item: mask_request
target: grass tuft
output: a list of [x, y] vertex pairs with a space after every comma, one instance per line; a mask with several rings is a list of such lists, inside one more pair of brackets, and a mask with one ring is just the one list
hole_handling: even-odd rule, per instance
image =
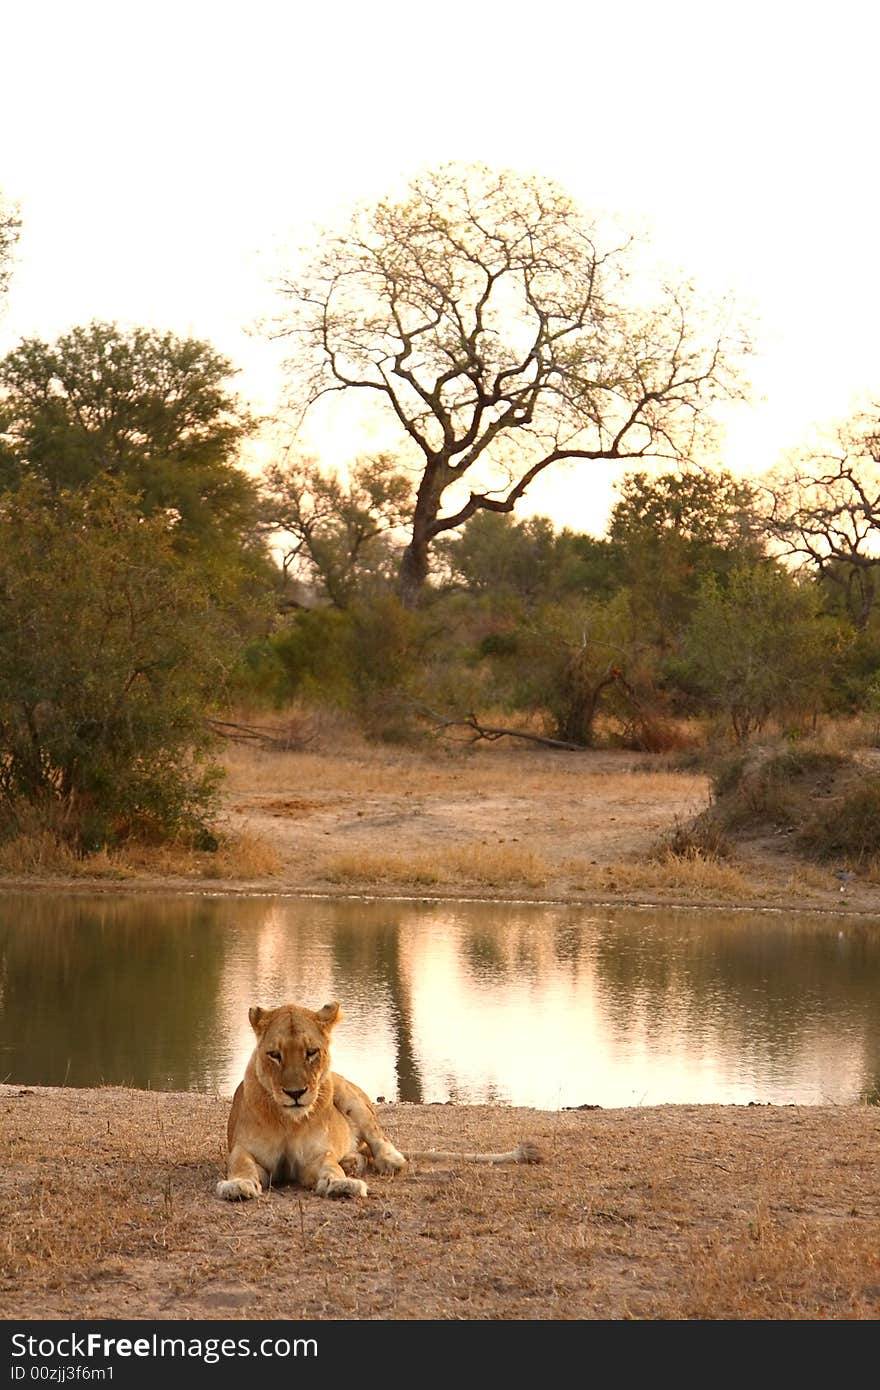
[[243, 831], [218, 836], [216, 851], [201, 850], [181, 839], [166, 845], [145, 845], [132, 841], [113, 849], [105, 848], [87, 855], [79, 855], [50, 831], [26, 833], [0, 843], [0, 875], [25, 878], [75, 878], [123, 880], [142, 878], [262, 879], [280, 873], [281, 860], [275, 849], [255, 836]]
[[566, 865], [572, 888], [589, 893], [606, 892], [610, 895], [665, 894], [673, 891], [681, 900], [690, 901], [724, 898], [748, 900], [756, 896], [756, 890], [736, 867], [696, 853], [680, 854], [667, 850], [645, 859], [621, 861], [603, 866], [586, 866], [575, 861]]
[[532, 851], [474, 843], [462, 846], [439, 849], [435, 855], [400, 855], [365, 852], [339, 854], [329, 857], [322, 866], [322, 876], [328, 881], [336, 884], [351, 882], [403, 884], [422, 886], [465, 884], [494, 887], [515, 884], [533, 888], [544, 886], [549, 872], [547, 864]]
[[711, 810], [701, 813], [689, 822], [676, 817], [671, 828], [662, 836], [652, 857], [660, 863], [670, 857], [683, 860], [691, 859], [706, 862], [717, 862], [731, 858], [732, 846], [720, 822]]

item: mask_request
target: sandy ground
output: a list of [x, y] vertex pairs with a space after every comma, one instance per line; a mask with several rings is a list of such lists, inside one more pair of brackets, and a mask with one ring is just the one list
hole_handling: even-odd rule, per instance
[[880, 1190], [877, 1183], [880, 1112], [875, 1108], [672, 1107], [555, 1113], [475, 1107], [393, 1105], [379, 1108], [384, 1125], [401, 1148], [430, 1146], [509, 1147], [525, 1136], [541, 1141], [548, 1161], [532, 1168], [415, 1167], [394, 1178], [372, 1177], [368, 1198], [334, 1203], [295, 1188], [281, 1188], [250, 1204], [224, 1204], [215, 1197], [228, 1101], [216, 1097], [116, 1090], [73, 1091], [0, 1087], [0, 1316], [5, 1318], [612, 1319], [861, 1319], [880, 1314]]
[[[7, 1318], [645, 1319], [875, 1318], [880, 1310], [880, 1110], [874, 1108], [668, 1107], [545, 1113], [499, 1107], [381, 1106], [384, 1123], [399, 1146], [496, 1149], [530, 1136], [544, 1145], [549, 1161], [540, 1167], [416, 1169], [397, 1178], [375, 1177], [367, 1201], [336, 1204], [287, 1188], [240, 1207], [217, 1201], [228, 1099], [212, 1096], [0, 1087], [0, 1316]], [[786, 907], [872, 915], [880, 909], [879, 887], [858, 877], [842, 893], [832, 870], [810, 867], [773, 840], [742, 845], [734, 865], [658, 863], [651, 857], [659, 836], [707, 804], [707, 779], [640, 756], [614, 753], [569, 756], [499, 748], [451, 756], [364, 750], [331, 754], [231, 755], [225, 816], [230, 831], [272, 850], [271, 873], [246, 863], [221, 881], [212, 855], [191, 863], [188, 874], [141, 871], [122, 879], [5, 878], [4, 886], [116, 892], [209, 886], [212, 892], [346, 893]]]
[[690, 902], [871, 912], [880, 910], [880, 886], [860, 875], [848, 880], [843, 894], [833, 866], [817, 866], [793, 856], [784, 837], [765, 837], [739, 843], [732, 864], [656, 862], [657, 843], [708, 804], [711, 787], [705, 773], [670, 769], [669, 759], [615, 751], [568, 755], [532, 748], [495, 746], [427, 755], [405, 750], [369, 749], [335, 755], [230, 753], [226, 807], [229, 826], [271, 844], [279, 862], [271, 881], [284, 891], [393, 893], [415, 891], [421, 896], [464, 896], [594, 902]]

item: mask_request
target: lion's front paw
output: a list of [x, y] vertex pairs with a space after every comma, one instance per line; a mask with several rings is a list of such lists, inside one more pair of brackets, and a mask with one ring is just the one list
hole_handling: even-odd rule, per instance
[[383, 1174], [392, 1174], [398, 1172], [407, 1165], [407, 1159], [391, 1143], [381, 1146], [377, 1146], [373, 1153], [373, 1163], [378, 1173]]
[[319, 1180], [316, 1190], [319, 1195], [335, 1199], [353, 1197], [367, 1198], [368, 1191], [366, 1183], [356, 1178], [336, 1179], [325, 1178]]
[[261, 1191], [260, 1183], [256, 1179], [242, 1178], [235, 1178], [218, 1182], [216, 1189], [217, 1196], [226, 1200], [247, 1200], [258, 1197]]
[[344, 1156], [339, 1160], [340, 1166], [347, 1176], [359, 1176], [365, 1171], [366, 1165], [366, 1160], [363, 1154], [359, 1152], [355, 1152]]

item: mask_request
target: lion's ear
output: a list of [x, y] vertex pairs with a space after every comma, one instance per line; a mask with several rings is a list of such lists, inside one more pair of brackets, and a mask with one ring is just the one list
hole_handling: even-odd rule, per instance
[[259, 1033], [265, 1025], [265, 1020], [268, 1012], [259, 1006], [254, 1006], [249, 1009], [248, 1015], [249, 1021], [255, 1033]]
[[331, 1028], [343, 1018], [339, 1003], [335, 1001], [323, 1006], [317, 1013], [316, 1017], [323, 1026], [327, 1028]]

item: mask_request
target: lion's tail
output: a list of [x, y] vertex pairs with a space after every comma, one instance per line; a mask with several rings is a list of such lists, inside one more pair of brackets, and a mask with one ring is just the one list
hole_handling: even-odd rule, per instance
[[434, 1151], [409, 1152], [404, 1155], [408, 1161], [418, 1160], [440, 1162], [458, 1162], [492, 1164], [534, 1164], [546, 1162], [545, 1156], [539, 1145], [531, 1141], [524, 1141], [511, 1151], [500, 1153], [477, 1153]]

